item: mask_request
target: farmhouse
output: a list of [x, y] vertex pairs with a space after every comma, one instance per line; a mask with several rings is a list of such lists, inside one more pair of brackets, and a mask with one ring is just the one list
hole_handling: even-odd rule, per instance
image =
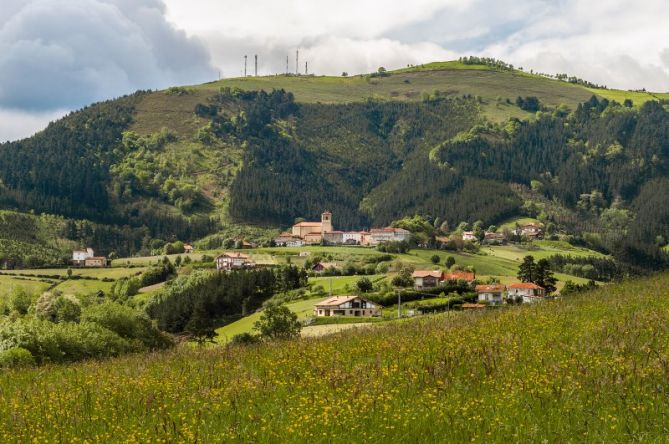
[[473, 231], [464, 231], [462, 235], [462, 240], [472, 242], [477, 240], [477, 238], [474, 233]]
[[474, 272], [462, 271], [455, 271], [449, 272], [444, 274], [443, 279], [445, 281], [464, 281], [471, 285], [475, 281], [476, 277]]
[[107, 266], [107, 258], [99, 256], [95, 256], [94, 249], [88, 248], [85, 250], [77, 250], [73, 251], [73, 257], [72, 261], [74, 266], [80, 267], [101, 268]]
[[490, 285], [477, 285], [476, 290], [478, 294], [478, 302], [486, 302], [491, 305], [502, 305], [504, 300], [504, 295], [506, 288], [504, 285], [498, 284], [494, 284]]
[[515, 283], [507, 286], [508, 298], [518, 300], [522, 298], [522, 303], [531, 303], [536, 302], [545, 298], [545, 289], [533, 283]]
[[530, 239], [540, 239], [543, 235], [543, 230], [541, 225], [534, 223], [529, 223], [513, 230], [513, 234], [517, 236], [524, 236]]
[[300, 247], [304, 245], [304, 241], [301, 238], [293, 236], [293, 233], [285, 232], [280, 234], [277, 238], [273, 239], [276, 246], [292, 247]]
[[256, 264], [252, 261], [251, 261], [249, 256], [245, 254], [236, 252], [226, 252], [216, 257], [216, 262], [217, 270], [222, 271], [228, 271], [238, 269], [250, 268], [254, 268]]
[[184, 252], [185, 254], [189, 254], [193, 253], [194, 248], [193, 247], [191, 244], [184, 244]]
[[491, 245], [500, 244], [504, 243], [506, 239], [505, 240], [505, 236], [503, 233], [491, 232], [485, 232], [484, 237], [483, 243]]
[[375, 317], [381, 315], [380, 306], [372, 302], [357, 296], [336, 296], [325, 300], [319, 303], [315, 304], [314, 310], [314, 314], [319, 317], [344, 316], [367, 317]]
[[413, 272], [412, 277], [414, 281], [414, 288], [418, 290], [426, 288], [433, 288], [438, 286], [443, 280], [443, 272], [438, 270], [432, 271], [422, 270], [418, 270]]

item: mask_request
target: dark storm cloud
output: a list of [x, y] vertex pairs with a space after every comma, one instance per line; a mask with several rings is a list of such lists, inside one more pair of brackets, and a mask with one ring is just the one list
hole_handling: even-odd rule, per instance
[[94, 101], [146, 88], [160, 88], [175, 84], [197, 83], [213, 79], [215, 75], [206, 48], [197, 40], [190, 38], [166, 21], [164, 4], [159, 0], [41, 0], [29, 1], [4, 0], [0, 17], [0, 108], [27, 110], [52, 110], [78, 107]]

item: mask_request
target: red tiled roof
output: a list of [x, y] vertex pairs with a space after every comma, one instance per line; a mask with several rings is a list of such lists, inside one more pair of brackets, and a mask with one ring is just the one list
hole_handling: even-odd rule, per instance
[[475, 280], [475, 274], [472, 272], [468, 272], [454, 271], [456, 272], [452, 272], [445, 274], [444, 279], [445, 280], [464, 280], [470, 282], [474, 280]]
[[358, 298], [357, 296], [336, 296], [327, 299], [321, 302], [315, 304], [317, 307], [322, 306], [338, 306]]
[[477, 285], [476, 287], [476, 291], [480, 293], [487, 292], [503, 292], [506, 288], [504, 285], [500, 284], [494, 284], [490, 285]]
[[485, 305], [481, 304], [466, 303], [462, 305], [463, 310], [464, 309], [485, 309], [486, 307]]
[[297, 227], [305, 227], [316, 226], [320, 226], [323, 224], [320, 222], [301, 222], [292, 226]]
[[521, 289], [542, 289], [544, 288], [533, 283], [514, 283], [510, 285], [509, 284], [508, 288]]

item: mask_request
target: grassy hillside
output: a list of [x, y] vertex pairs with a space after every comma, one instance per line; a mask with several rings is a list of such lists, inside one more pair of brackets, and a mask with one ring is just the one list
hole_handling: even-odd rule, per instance
[[299, 441], [320, 442], [598, 442], [663, 441], [666, 435], [665, 419], [669, 412], [665, 394], [669, 353], [669, 309], [666, 304], [669, 275], [662, 275], [551, 303], [475, 313], [440, 315], [319, 338], [240, 348], [181, 348], [168, 352], [73, 365], [0, 373], [0, 440], [45, 440], [132, 441], [273, 442]]

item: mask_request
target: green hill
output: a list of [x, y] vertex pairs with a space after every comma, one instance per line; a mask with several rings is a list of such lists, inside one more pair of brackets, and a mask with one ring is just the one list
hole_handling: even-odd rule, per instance
[[[358, 228], [384, 224], [417, 212], [456, 225], [462, 221], [492, 224], [526, 213], [527, 196], [509, 184], [531, 187], [544, 207], [558, 205], [569, 211], [580, 211], [578, 224], [568, 223], [546, 210], [544, 215], [568, 232], [593, 232], [602, 239], [598, 248], [627, 258], [656, 257], [656, 244], [663, 245], [669, 235], [658, 201], [650, 208], [638, 200], [650, 180], [665, 178], [669, 169], [668, 114], [661, 101], [669, 99], [668, 95], [608, 90], [550, 79], [503, 66], [446, 62], [351, 77], [279, 76], [241, 78], [152, 92], [144, 91], [112, 101], [96, 104], [63, 118], [32, 138], [0, 146], [0, 207], [10, 210], [52, 214], [109, 227], [110, 235], [97, 240], [100, 252], [148, 253], [166, 241], [207, 239], [202, 246], [217, 248], [226, 237], [267, 239], [298, 217], [317, 217], [325, 207], [333, 211], [338, 228]], [[599, 219], [609, 209], [628, 211], [645, 222], [639, 225], [617, 227], [612, 238], [603, 234], [613, 231]], [[581, 202], [584, 195], [594, 196], [592, 204]], [[620, 242], [629, 238], [634, 241], [631, 247]]]
[[605, 442], [663, 441], [666, 436], [666, 395], [669, 330], [669, 310], [666, 303], [669, 276], [663, 275], [608, 287], [588, 294], [540, 304], [474, 313], [449, 313], [336, 334], [328, 337], [240, 347], [180, 348], [171, 351], [70, 365], [0, 372], [0, 439], [4, 441], [29, 441], [45, 439], [102, 441], [235, 442]]

